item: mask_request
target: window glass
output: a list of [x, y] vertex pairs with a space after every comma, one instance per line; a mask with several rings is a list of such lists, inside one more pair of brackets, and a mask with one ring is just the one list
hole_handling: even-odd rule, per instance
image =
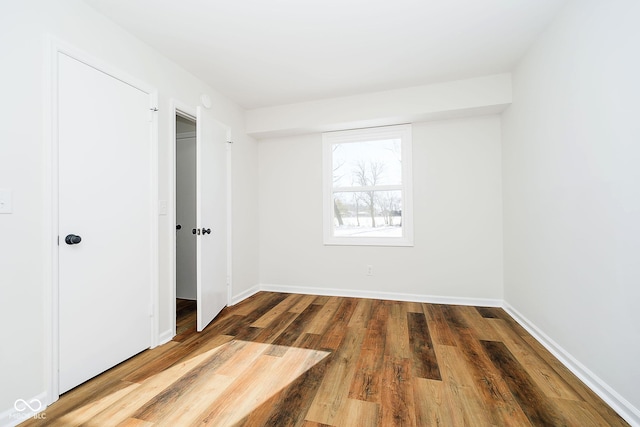
[[323, 135], [324, 165], [324, 244], [404, 246], [411, 246], [413, 242], [412, 230], [411, 151], [411, 125], [385, 127], [327, 133]]

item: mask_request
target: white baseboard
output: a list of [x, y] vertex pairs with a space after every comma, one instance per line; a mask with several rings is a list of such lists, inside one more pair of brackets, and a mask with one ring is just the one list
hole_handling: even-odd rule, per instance
[[174, 336], [174, 334], [172, 330], [167, 330], [158, 335], [158, 346], [162, 345], [170, 341]]
[[502, 307], [503, 300], [499, 299], [469, 298], [425, 295], [417, 294], [395, 293], [365, 290], [355, 290], [331, 288], [322, 288], [291, 286], [268, 284], [262, 284], [258, 287], [263, 291], [267, 291], [287, 293], [331, 296], [350, 297], [389, 300], [426, 303], [457, 305], [481, 306], [494, 307]]
[[0, 427], [13, 427], [31, 418], [36, 418], [45, 421], [46, 419], [46, 409], [47, 395], [45, 391], [36, 396], [28, 399], [18, 399], [14, 404], [14, 406], [0, 413]]
[[231, 297], [231, 299], [229, 303], [230, 306], [237, 304], [242, 301], [259, 292], [262, 290], [260, 286], [261, 285], [256, 285], [244, 291], [237, 295]]
[[508, 302], [504, 301], [503, 307], [507, 313], [511, 316], [573, 373], [629, 423], [633, 426], [640, 427], [640, 410], [635, 407], [601, 379], [575, 358], [513, 307]]

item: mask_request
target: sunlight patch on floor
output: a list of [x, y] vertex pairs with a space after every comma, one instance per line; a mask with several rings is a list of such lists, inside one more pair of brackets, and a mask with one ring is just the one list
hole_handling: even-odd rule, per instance
[[152, 376], [138, 384], [131, 384], [106, 397], [88, 404], [55, 420], [58, 425], [100, 425], [103, 420], [112, 423], [140, 420], [151, 422], [159, 426], [171, 426], [202, 422], [209, 425], [233, 425], [244, 418], [330, 354], [330, 352], [235, 340], [233, 340]]

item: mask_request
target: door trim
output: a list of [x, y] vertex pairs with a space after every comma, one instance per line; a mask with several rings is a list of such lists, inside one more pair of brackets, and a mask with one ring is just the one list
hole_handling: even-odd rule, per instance
[[[168, 199], [168, 219], [167, 230], [169, 238], [169, 268], [170, 284], [169, 301], [171, 317], [169, 330], [160, 333], [160, 344], [167, 342], [176, 335], [176, 235], [175, 231], [176, 215], [176, 119], [176, 115], [180, 115], [190, 119], [196, 121], [196, 106], [189, 105], [173, 98], [170, 101], [170, 140], [168, 158], [169, 186]], [[226, 156], [227, 189], [226, 193], [227, 213], [227, 305], [231, 305], [232, 285], [232, 255], [231, 222], [232, 202], [231, 169], [232, 160], [231, 153], [231, 144], [227, 144]], [[223, 125], [227, 130], [227, 141], [231, 141], [231, 128], [223, 123]]]
[[137, 79], [73, 46], [51, 36], [45, 36], [43, 86], [43, 133], [44, 171], [43, 178], [44, 210], [43, 222], [44, 250], [44, 267], [43, 272], [44, 294], [43, 309], [45, 352], [44, 356], [45, 396], [45, 404], [49, 405], [59, 399], [59, 302], [58, 298], [59, 284], [58, 269], [59, 253], [58, 238], [59, 234], [58, 225], [58, 119], [57, 101], [58, 97], [58, 55], [63, 54], [142, 91], [149, 95], [150, 121], [150, 131], [149, 142], [151, 146], [150, 171], [149, 184], [152, 202], [149, 208], [149, 225], [151, 232], [151, 260], [150, 265], [151, 289], [149, 289], [151, 306], [149, 330], [151, 347], [157, 346], [158, 328], [158, 255], [159, 251], [158, 240], [158, 122], [157, 113], [152, 113], [151, 109], [158, 109], [158, 94], [157, 89]]

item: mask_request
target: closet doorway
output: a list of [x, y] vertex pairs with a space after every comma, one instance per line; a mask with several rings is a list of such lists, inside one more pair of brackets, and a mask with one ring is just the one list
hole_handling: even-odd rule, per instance
[[[173, 245], [175, 265], [174, 288], [176, 321], [186, 306], [196, 320], [195, 329], [201, 331], [227, 306], [230, 280], [229, 273], [229, 205], [228, 174], [230, 129], [216, 120], [211, 110], [200, 105], [194, 109], [178, 107], [174, 104], [175, 140], [172, 162], [174, 166], [175, 245]], [[196, 302], [195, 317], [192, 300]], [[173, 332], [178, 332], [177, 321]]]
[[196, 228], [196, 160], [196, 121], [186, 116], [176, 115], [176, 149], [176, 248], [176, 335], [196, 326], [197, 292], [196, 236], [191, 232]]

